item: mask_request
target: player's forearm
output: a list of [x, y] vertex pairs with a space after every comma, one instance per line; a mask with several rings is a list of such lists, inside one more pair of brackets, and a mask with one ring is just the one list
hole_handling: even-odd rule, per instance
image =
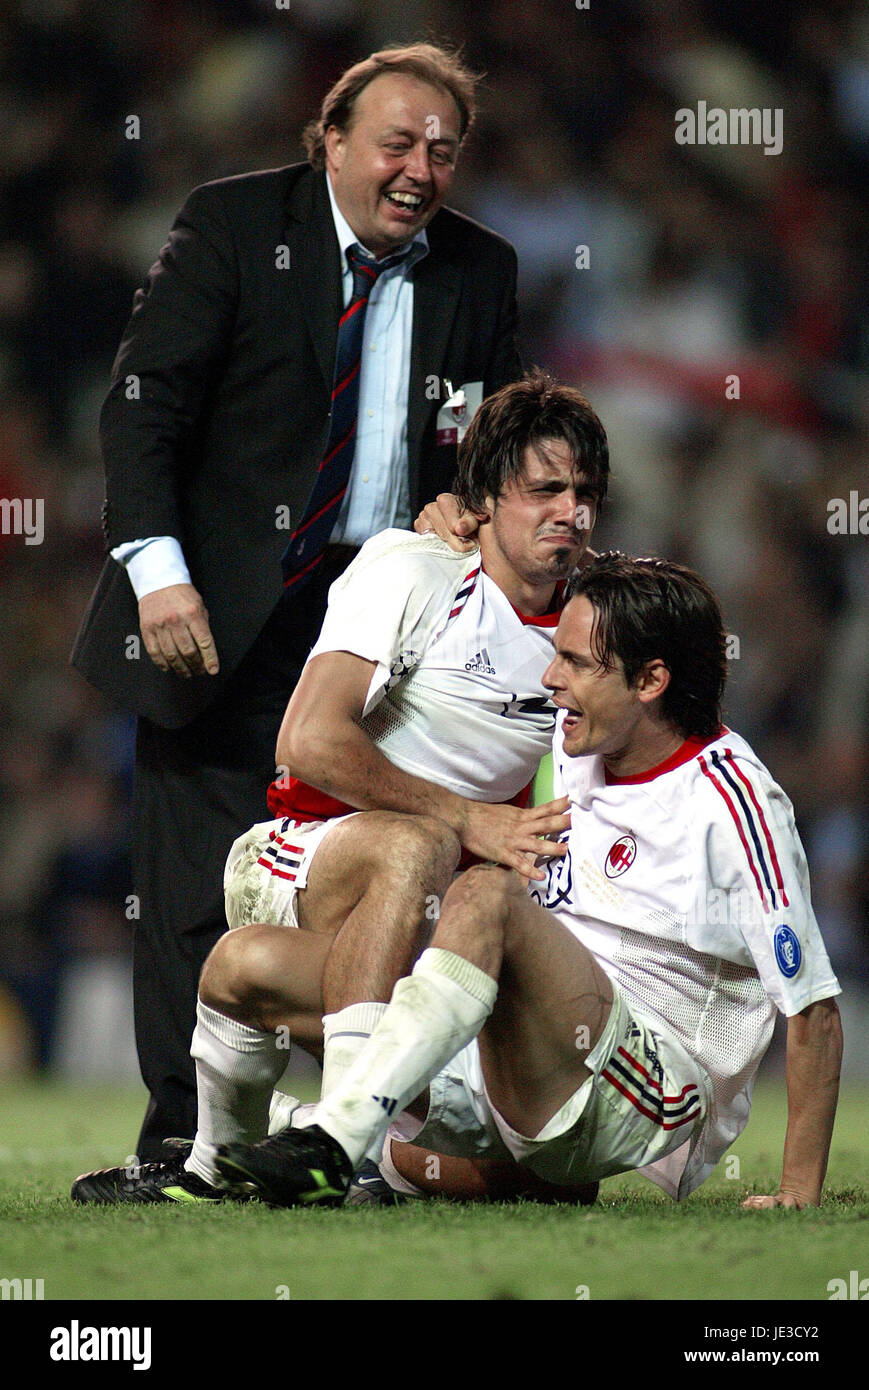
[[388, 760], [357, 725], [348, 720], [339, 729], [332, 725], [326, 738], [314, 732], [283, 731], [278, 747], [278, 762], [304, 781], [330, 795], [361, 810], [386, 810], [434, 816], [446, 822], [462, 840], [465, 831], [471, 802], [459, 795], [400, 769]]
[[565, 1202], [589, 1205], [597, 1201], [598, 1183], [575, 1186], [556, 1185], [546, 1182], [528, 1169], [510, 1160], [471, 1159], [437, 1153], [423, 1147], [392, 1139], [390, 1152], [391, 1160], [399, 1175], [418, 1189], [424, 1196], [443, 1197], [464, 1201], [512, 1201], [520, 1197], [544, 1203]]
[[842, 1033], [839, 1012], [835, 1000], [829, 999], [814, 1004], [788, 1021], [787, 1058], [788, 1125], [785, 1143], [780, 1191], [794, 1195], [801, 1204], [816, 1204], [820, 1202], [829, 1153], [837, 1101], [842, 1048]]

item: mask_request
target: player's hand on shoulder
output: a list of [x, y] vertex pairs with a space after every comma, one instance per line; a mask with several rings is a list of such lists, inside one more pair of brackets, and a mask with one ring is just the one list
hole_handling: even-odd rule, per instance
[[428, 504], [419, 515], [414, 523], [414, 530], [419, 534], [428, 534], [433, 532], [460, 554], [476, 548], [478, 542], [476, 534], [479, 528], [479, 521], [472, 513], [461, 508], [453, 493], [441, 493], [434, 502]]
[[219, 669], [219, 661], [205, 606], [197, 590], [191, 584], [176, 584], [152, 591], [139, 601], [139, 618], [142, 638], [149, 656], [156, 666], [164, 672], [172, 671], [186, 679], [202, 674], [215, 675]]
[[537, 807], [523, 809], [515, 806], [476, 802], [470, 803], [464, 829], [461, 838], [465, 848], [483, 860], [500, 864], [513, 869], [526, 881], [539, 881], [546, 877], [537, 862], [541, 858], [561, 858], [566, 852], [566, 844], [542, 838], [570, 828], [569, 799], [564, 797]]

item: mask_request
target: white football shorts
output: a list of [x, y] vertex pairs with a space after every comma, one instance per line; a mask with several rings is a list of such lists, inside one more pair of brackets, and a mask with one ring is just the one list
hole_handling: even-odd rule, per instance
[[585, 1060], [592, 1074], [534, 1138], [523, 1135], [512, 1128], [494, 1106], [486, 1090], [476, 1041], [463, 1050], [431, 1083], [431, 1103], [427, 1119], [419, 1132], [392, 1130], [396, 1138], [407, 1138], [416, 1145], [460, 1156], [483, 1158], [513, 1158], [553, 1184], [580, 1185], [648, 1165], [682, 1145], [701, 1124], [712, 1102], [712, 1086], [706, 1074], [676, 1039], [662, 1031], [660, 1025], [638, 1017], [614, 983], [614, 1002], [601, 1038]]
[[256, 824], [233, 843], [227, 859], [224, 874], [225, 909], [230, 930], [257, 922], [298, 928], [296, 904], [298, 890], [305, 887], [313, 858], [323, 841], [333, 828], [360, 813], [353, 812], [325, 821], [300, 822], [285, 818]]

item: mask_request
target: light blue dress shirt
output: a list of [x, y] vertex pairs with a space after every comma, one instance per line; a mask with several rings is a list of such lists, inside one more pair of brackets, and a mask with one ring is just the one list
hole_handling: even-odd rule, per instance
[[[405, 260], [380, 275], [371, 292], [367, 306], [363, 340], [356, 444], [349, 486], [331, 538], [332, 542], [360, 546], [366, 539], [388, 527], [410, 527], [411, 521], [408, 476], [407, 423], [413, 309], [413, 281], [409, 269], [429, 251], [424, 228], [413, 240]], [[348, 246], [361, 245], [339, 209], [327, 173], [327, 185], [340, 248], [343, 270], [342, 282], [345, 308], [351, 299], [353, 278], [345, 256]]]

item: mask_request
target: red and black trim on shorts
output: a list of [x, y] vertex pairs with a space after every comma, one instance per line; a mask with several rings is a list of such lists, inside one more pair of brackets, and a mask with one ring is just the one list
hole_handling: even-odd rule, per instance
[[701, 1115], [701, 1099], [696, 1083], [689, 1083], [676, 1095], [665, 1095], [662, 1086], [621, 1044], [611, 1056], [600, 1074], [645, 1117], [665, 1130], [673, 1130], [692, 1123]]
[[273, 875], [294, 882], [303, 859], [305, 851], [303, 847], [292, 843], [286, 836], [293, 822], [289, 820], [283, 820], [279, 831], [272, 830], [269, 835], [269, 841], [256, 863], [269, 869]]

